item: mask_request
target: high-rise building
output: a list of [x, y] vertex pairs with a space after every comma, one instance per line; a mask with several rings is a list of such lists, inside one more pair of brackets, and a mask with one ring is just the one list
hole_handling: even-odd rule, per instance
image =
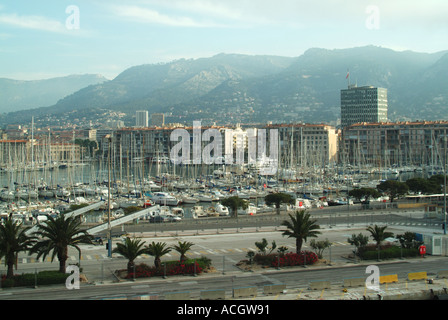
[[148, 111], [137, 111], [136, 114], [136, 127], [148, 127], [149, 120]]
[[156, 126], [161, 127], [165, 125], [165, 118], [163, 113], [158, 113], [154, 114], [151, 114], [151, 126]]
[[379, 123], [388, 121], [387, 116], [388, 104], [387, 93], [387, 89], [370, 86], [357, 87], [356, 85], [349, 85], [348, 89], [341, 90], [341, 124], [342, 128], [346, 127], [353, 124], [366, 122], [367, 123]]

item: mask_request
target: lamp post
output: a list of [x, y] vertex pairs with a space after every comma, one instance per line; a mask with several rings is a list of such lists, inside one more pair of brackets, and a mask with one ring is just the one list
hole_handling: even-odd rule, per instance
[[108, 258], [112, 257], [112, 250], [111, 231], [111, 226], [110, 221], [111, 211], [110, 207], [111, 201], [110, 202], [111, 190], [110, 186], [111, 180], [111, 146], [112, 140], [111, 135], [107, 135], [109, 147], [108, 145], [109, 152], [108, 150], [108, 203], [107, 201], [108, 209], [108, 230], [107, 235], [108, 239]]
[[444, 221], [443, 225], [444, 227], [444, 235], [446, 235], [446, 214], [447, 216], [446, 208], [447, 210], [446, 201], [446, 186], [447, 182], [446, 175], [446, 166], [447, 148], [447, 136], [445, 135], [443, 139], [444, 143], [444, 185], [444, 203], [443, 207]]

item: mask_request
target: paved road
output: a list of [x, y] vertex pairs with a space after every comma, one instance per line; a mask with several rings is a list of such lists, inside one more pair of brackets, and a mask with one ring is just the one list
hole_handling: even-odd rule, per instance
[[[127, 262], [124, 258], [114, 254], [112, 258], [107, 257], [105, 246], [83, 245], [81, 258], [77, 254], [77, 250], [69, 249], [69, 263], [76, 263], [80, 262], [90, 284], [82, 285], [81, 290], [69, 290], [62, 288], [13, 289], [0, 292], [0, 299], [42, 299], [46, 296], [50, 299], [97, 299], [116, 296], [122, 294], [127, 296], [143, 292], [156, 294], [183, 289], [194, 290], [198, 295], [200, 290], [222, 288], [230, 290], [234, 285], [258, 285], [283, 282], [292, 287], [303, 287], [313, 279], [330, 279], [341, 282], [344, 277], [353, 277], [365, 275], [365, 266], [357, 265], [345, 258], [354, 249], [346, 241], [353, 233], [367, 233], [364, 228], [370, 223], [377, 221], [381, 222], [386, 213], [389, 223], [389, 231], [398, 234], [410, 229], [441, 231], [435, 224], [425, 224], [425, 220], [407, 212], [399, 212], [387, 213], [376, 212], [371, 214], [371, 220], [358, 222], [341, 213], [326, 225], [322, 225], [322, 234], [319, 238], [329, 240], [332, 244], [331, 250], [324, 251], [324, 259], [331, 261], [332, 266], [324, 265], [324, 270], [317, 270], [313, 267], [300, 269], [294, 272], [283, 270], [272, 270], [275, 272], [251, 273], [243, 272], [234, 265], [239, 261], [245, 259], [248, 251], [256, 251], [255, 242], [265, 238], [270, 242], [275, 241], [278, 247], [285, 246], [291, 251], [295, 250], [294, 240], [282, 236], [280, 223], [273, 223], [285, 218], [274, 216], [258, 220], [258, 225], [232, 227], [194, 228], [180, 228], [153, 232], [152, 225], [146, 225], [150, 230], [142, 228], [141, 224], [133, 231], [125, 230], [132, 236], [140, 237], [147, 242], [158, 241], [174, 244], [178, 241], [190, 241], [195, 244], [187, 255], [193, 258], [204, 256], [212, 259], [215, 272], [206, 276], [202, 275], [196, 278], [182, 277], [144, 281], [139, 279], [134, 283], [110, 285], [116, 278], [111, 274], [115, 270], [125, 268]], [[447, 269], [446, 260], [442, 258], [432, 265], [430, 259], [423, 261], [417, 260], [396, 262], [390, 265], [382, 265], [383, 272], [413, 272], [422, 268], [435, 272], [439, 269]], [[58, 262], [37, 261], [31, 256], [19, 255], [17, 273], [27, 273], [41, 270], [58, 269]], [[143, 255], [137, 262], [153, 263], [153, 257]], [[171, 252], [163, 260], [174, 260], [180, 258], [176, 252]], [[1, 263], [0, 272], [5, 273], [5, 267]], [[312, 250], [306, 243], [303, 249]], [[321, 211], [321, 217], [329, 213]], [[119, 237], [113, 243], [122, 241]], [[216, 221], [208, 221], [213, 225]], [[415, 223], [422, 225], [410, 226]], [[266, 223], [270, 218], [271, 224]]]

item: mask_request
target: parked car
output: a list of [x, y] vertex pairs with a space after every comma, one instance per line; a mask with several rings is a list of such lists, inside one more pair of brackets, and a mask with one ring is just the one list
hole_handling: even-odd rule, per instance
[[183, 220], [180, 217], [176, 216], [168, 216], [164, 217], [165, 220], [163, 221], [170, 222], [175, 222]]
[[152, 223], [162, 223], [166, 221], [166, 219], [164, 217], [160, 216], [154, 216], [156, 217], [151, 217], [149, 222]]

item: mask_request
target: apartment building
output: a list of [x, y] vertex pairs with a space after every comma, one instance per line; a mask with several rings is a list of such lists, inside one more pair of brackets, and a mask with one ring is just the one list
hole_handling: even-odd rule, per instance
[[341, 137], [341, 147], [339, 151], [341, 161], [353, 164], [364, 164], [374, 166], [381, 166], [386, 167], [395, 165], [396, 166], [411, 165], [415, 166], [426, 165], [442, 166], [445, 160], [445, 153], [447, 145], [448, 129], [448, 121], [424, 121], [420, 122], [399, 122], [377, 123], [362, 123], [354, 124], [343, 129]]
[[277, 129], [279, 138], [279, 152], [282, 163], [293, 166], [324, 166], [333, 163], [337, 160], [338, 142], [338, 131], [332, 126], [324, 124], [272, 124], [262, 127], [265, 129]]

